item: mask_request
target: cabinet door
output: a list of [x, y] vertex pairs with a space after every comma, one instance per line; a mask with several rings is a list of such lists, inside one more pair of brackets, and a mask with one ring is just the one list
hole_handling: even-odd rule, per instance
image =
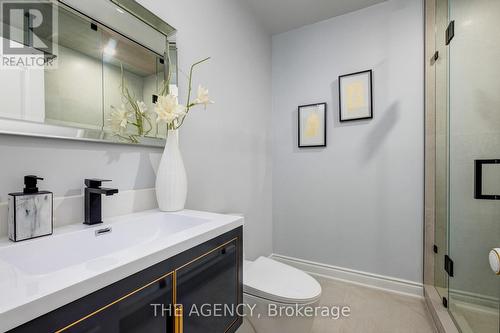
[[173, 273], [169, 275], [140, 288], [121, 298], [81, 320], [74, 323], [58, 332], [90, 333], [115, 333], [135, 333], [146, 332], [157, 333], [173, 332], [173, 310], [172, 306], [173, 302]]
[[[137, 333], [141, 332], [156, 333], [174, 333], [173, 320], [173, 272], [144, 285], [137, 285], [136, 289], [131, 289], [127, 294], [123, 294], [98, 307], [93, 308], [92, 304], [95, 304], [95, 299], [87, 297], [81, 300], [89, 310], [83, 311], [80, 306], [68, 306], [60, 308], [45, 316], [14, 329], [13, 333], [38, 332], [95, 333]], [[95, 298], [106, 297], [106, 292], [101, 292]]]
[[173, 315], [173, 279], [171, 274], [168, 278], [162, 279], [149, 286], [137, 293], [117, 303], [118, 311], [118, 332], [123, 333], [141, 333], [145, 332], [158, 333], [173, 332], [173, 323], [172, 319]]
[[182, 314], [183, 322], [182, 333], [223, 333], [237, 328], [240, 318], [237, 312], [238, 306], [241, 302], [240, 291], [241, 273], [240, 269], [241, 261], [240, 243], [237, 238], [198, 257], [176, 270], [176, 280], [177, 304], [182, 305]]

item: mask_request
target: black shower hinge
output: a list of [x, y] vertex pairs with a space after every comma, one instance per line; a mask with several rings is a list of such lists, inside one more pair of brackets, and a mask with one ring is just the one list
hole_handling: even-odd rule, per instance
[[91, 22], [90, 26], [92, 30], [97, 31], [98, 29], [97, 23], [96, 25], [95, 23]]
[[430, 61], [431, 65], [434, 65], [439, 57], [439, 53], [440, 52], [436, 51], [435, 52], [431, 58]]
[[448, 301], [446, 297], [443, 297], [442, 300], [443, 306], [446, 308], [448, 308]]
[[454, 29], [455, 21], [451, 21], [448, 26], [446, 30], [446, 45], [449, 45], [455, 34]]
[[437, 245], [433, 245], [433, 252], [437, 254], [438, 252], [438, 246]]
[[454, 276], [454, 263], [452, 259], [447, 255], [445, 255], [445, 261], [444, 266], [445, 270], [451, 278], [452, 277]]

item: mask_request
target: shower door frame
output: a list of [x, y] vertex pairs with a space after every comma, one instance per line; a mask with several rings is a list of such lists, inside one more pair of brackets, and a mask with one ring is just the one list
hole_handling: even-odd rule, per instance
[[434, 245], [435, 245], [436, 183], [436, 73], [434, 65], [435, 61], [436, 39], [436, 6], [437, 0], [424, 0], [425, 38], [425, 164], [424, 168], [425, 172], [424, 243], [424, 294], [425, 300], [437, 328], [440, 333], [459, 333], [459, 332], [448, 310], [443, 304], [443, 300], [435, 286], [435, 260]]
[[[439, 70], [435, 64], [437, 59], [435, 52], [438, 48], [436, 42], [436, 34], [440, 37], [441, 29], [437, 28], [439, 21], [437, 6], [439, 0], [424, 0], [425, 8], [425, 117], [425, 216], [424, 243], [424, 294], [426, 302], [439, 332], [459, 332], [458, 326], [448, 305], [451, 303], [449, 291], [444, 295], [440, 295], [435, 283], [437, 266], [435, 248], [436, 240], [436, 226], [438, 222], [436, 214], [438, 208], [436, 204], [436, 176], [439, 166], [436, 156], [439, 148], [437, 143], [438, 127], [435, 119], [443, 109], [436, 106], [439, 97], [435, 90], [439, 90]], [[448, 223], [446, 227], [446, 248], [440, 249], [439, 256], [449, 255], [450, 237], [450, 205], [448, 201], [446, 211]], [[450, 73], [449, 62], [449, 53], [444, 55], [448, 74], [446, 85], [449, 90], [450, 84], [449, 77]], [[446, 176], [448, 177], [447, 190], [449, 195], [451, 194], [449, 186], [450, 168]], [[446, 128], [448, 140], [451, 133], [450, 123]], [[447, 116], [449, 121], [450, 105], [447, 104]], [[448, 149], [447, 161], [449, 167], [450, 159]], [[446, 98], [448, 103], [450, 95], [448, 90]], [[451, 148], [448, 141], [447, 149]], [[440, 51], [439, 57], [443, 56]], [[441, 301], [444, 297], [446, 302]], [[451, 20], [448, 16], [447, 22]], [[449, 281], [446, 287], [449, 288]], [[448, 47], [447, 52], [451, 52]]]

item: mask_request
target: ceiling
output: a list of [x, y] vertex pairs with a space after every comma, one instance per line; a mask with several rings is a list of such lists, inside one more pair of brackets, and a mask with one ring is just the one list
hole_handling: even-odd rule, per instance
[[246, 0], [262, 23], [272, 35], [288, 31], [299, 27], [317, 22], [379, 3], [386, 1], [384, 0]]

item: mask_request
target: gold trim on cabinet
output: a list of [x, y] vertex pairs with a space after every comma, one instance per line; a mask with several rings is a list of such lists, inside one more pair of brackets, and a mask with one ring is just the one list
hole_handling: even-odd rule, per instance
[[55, 333], [59, 333], [64, 331], [93, 316], [114, 305], [118, 303], [135, 294], [140, 291], [169, 276], [175, 273], [173, 271], [169, 273], [164, 275], [145, 285], [122, 297], [103, 307], [76, 321], [68, 325], [63, 328], [56, 331], [55, 332]]
[[[239, 237], [236, 237], [232, 239], [209, 251], [195, 258], [183, 265], [177, 268], [174, 272], [175, 281], [174, 283], [175, 287], [174, 292], [177, 299], [177, 271], [183, 268], [214, 252], [234, 242], [236, 243], [235, 245], [238, 251], [236, 257], [236, 275], [237, 297], [238, 304], [240, 300], [239, 297], [240, 292], [239, 279], [239, 258], [241, 249], [238, 243]], [[238, 317], [232, 321], [230, 325], [224, 330], [224, 333], [228, 332], [238, 320], [240, 318]], [[175, 329], [174, 333], [183, 333], [176, 330]], [[176, 302], [173, 303], [177, 306]]]
[[226, 329], [224, 332], [225, 333], [229, 331], [238, 320], [240, 318], [236, 318]]
[[172, 276], [173, 282], [173, 287], [172, 285], [173, 290], [172, 297], [173, 300], [172, 301], [173, 305], [175, 305], [177, 301], [177, 270], [175, 270], [171, 273], [173, 273], [173, 278]]
[[[170, 309], [171, 311], [172, 307], [175, 307], [177, 300], [177, 274], [175, 270], [172, 273], [172, 304], [170, 305]], [[175, 328], [176, 330], [176, 320], [175, 316], [174, 316], [172, 324], [174, 333], [176, 333]]]
[[[54, 332], [57, 333], [63, 332], [76, 325], [86, 320], [116, 304], [135, 294], [140, 291], [165, 278], [172, 275], [172, 304], [175, 308], [174, 325], [174, 333], [182, 333], [183, 327], [183, 310], [182, 305], [177, 305], [177, 271], [214, 252], [222, 248], [231, 243], [238, 241], [240, 237], [236, 237], [205, 253], [182, 265], [176, 269], [135, 290], [108, 304], [72, 323]], [[239, 295], [240, 288], [239, 283], [239, 266], [240, 246], [236, 244], [238, 251], [236, 259], [237, 267], [236, 275], [237, 295]], [[181, 331], [178, 331], [179, 325], [177, 314], [178, 306], [180, 306], [181, 317], [180, 324]], [[239, 318], [236, 318], [223, 333], [225, 333], [237, 322]]]
[[175, 328], [174, 332], [177, 333], [183, 333], [183, 305], [179, 304], [176, 304], [175, 307], [174, 317], [175, 323]]
[[[239, 277], [240, 273], [240, 269], [239, 258], [241, 254], [241, 246], [238, 246], [238, 244], [236, 244], [238, 252], [237, 251], [236, 264], [237, 272], [236, 276], [237, 296], [237, 300], [238, 304], [240, 300], [239, 298], [240, 292]], [[238, 320], [239, 318], [237, 317], [226, 329], [223, 333], [227, 333], [234, 325]], [[238, 237], [234, 240], [239, 240], [239, 237]], [[242, 298], [241, 301], [242, 302], [243, 302]]]
[[183, 268], [204, 257], [218, 250], [235, 241], [239, 239], [239, 237], [236, 237], [217, 247], [197, 257], [177, 268], [175, 271], [178, 271]]

